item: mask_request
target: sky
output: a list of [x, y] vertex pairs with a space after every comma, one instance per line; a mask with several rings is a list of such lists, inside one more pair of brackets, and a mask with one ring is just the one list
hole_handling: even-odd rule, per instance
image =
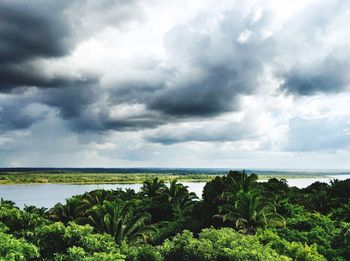
[[339, 0], [229, 0], [55, 0], [0, 0], [0, 167], [155, 167], [297, 169], [350, 169], [350, 2]]

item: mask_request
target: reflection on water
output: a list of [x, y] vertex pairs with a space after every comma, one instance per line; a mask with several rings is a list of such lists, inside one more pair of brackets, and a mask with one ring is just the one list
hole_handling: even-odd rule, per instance
[[[82, 194], [88, 191], [99, 189], [105, 189], [107, 190], [119, 188], [123, 189], [130, 188], [136, 191], [140, 190], [141, 184], [96, 184], [82, 185], [60, 184], [14, 184], [10, 185], [0, 185], [0, 198], [2, 198], [16, 202], [17, 206], [22, 207], [25, 205], [34, 205], [38, 207], [45, 207], [50, 208], [59, 202], [64, 202], [65, 199], [75, 195]], [[289, 185], [301, 188], [306, 187], [316, 181], [325, 182], [329, 183], [331, 179], [336, 178], [342, 180], [350, 178], [350, 175], [333, 175], [328, 178], [323, 177], [321, 178], [299, 178], [287, 179]], [[188, 186], [190, 191], [196, 193], [200, 198], [205, 182], [183, 182], [184, 185]]]

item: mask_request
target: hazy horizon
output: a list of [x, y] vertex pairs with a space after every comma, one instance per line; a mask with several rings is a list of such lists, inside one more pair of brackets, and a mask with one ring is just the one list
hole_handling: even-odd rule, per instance
[[222, 172], [231, 170], [236, 171], [258, 172], [282, 172], [289, 173], [287, 172], [306, 173], [343, 173], [350, 174], [350, 169], [289, 169], [285, 169], [263, 168], [232, 168], [228, 167], [224, 168], [220, 167], [211, 167], [207, 168], [199, 167], [172, 167], [174, 168], [166, 167], [0, 167], [0, 172], [6, 172], [6, 170], [39, 170], [37, 171], [44, 170], [97, 170], [117, 170], [115, 171], [122, 170], [126, 171], [129, 170], [144, 170], [142, 171], [151, 170], [181, 170], [212, 171], [222, 171]]

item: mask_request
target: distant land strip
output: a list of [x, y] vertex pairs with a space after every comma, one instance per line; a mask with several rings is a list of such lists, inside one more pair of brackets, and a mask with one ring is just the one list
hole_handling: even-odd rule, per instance
[[[150, 168], [146, 169], [128, 168], [123, 169], [85, 168], [74, 169], [62, 168], [2, 168], [0, 171], [0, 184], [40, 184], [51, 183], [74, 184], [137, 184], [156, 177], [167, 182], [176, 179], [182, 182], [205, 182], [209, 181], [218, 175], [222, 175], [227, 174], [228, 170], [220, 169], [164, 169]], [[324, 172], [307, 172], [275, 171], [249, 171], [248, 169], [247, 173], [256, 173], [260, 180], [266, 180], [273, 177], [286, 179], [297, 178], [313, 178], [328, 177], [335, 174], [339, 175], [344, 174], [350, 174], [349, 172], [326, 173]]]

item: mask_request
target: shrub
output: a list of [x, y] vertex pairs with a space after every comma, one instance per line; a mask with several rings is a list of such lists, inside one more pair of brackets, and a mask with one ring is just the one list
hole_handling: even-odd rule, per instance
[[258, 237], [261, 243], [270, 247], [275, 250], [280, 254], [290, 257], [294, 260], [303, 261], [316, 261], [327, 260], [317, 252], [317, 245], [314, 244], [310, 246], [303, 244], [299, 242], [289, 242], [279, 237], [278, 234], [271, 230], [265, 229], [267, 230], [258, 230]]
[[54, 260], [61, 261], [125, 261], [125, 257], [119, 253], [113, 253], [97, 252], [90, 254], [86, 252], [83, 248], [73, 246], [67, 250], [67, 254], [61, 254], [56, 256]]
[[36, 258], [40, 256], [39, 252], [37, 247], [29, 243], [23, 239], [17, 239], [12, 236], [7, 234], [3, 232], [0, 232], [0, 260], [28, 260], [32, 258]]
[[218, 230], [212, 228], [210, 229], [204, 229], [200, 234], [198, 239], [193, 237], [192, 233], [188, 231], [184, 231], [183, 233], [176, 236], [171, 240], [166, 240], [163, 245], [159, 248], [165, 260], [188, 260], [195, 261], [218, 260], [290, 260], [288, 257], [280, 255], [274, 250], [267, 246], [261, 244], [256, 236], [249, 236], [240, 234], [234, 230], [229, 228], [225, 228]]
[[97, 234], [93, 233], [93, 229], [90, 225], [81, 226], [71, 222], [66, 228], [62, 222], [57, 222], [52, 224], [43, 226], [36, 228], [31, 236], [31, 241], [39, 247], [42, 257], [49, 258], [57, 254], [64, 254], [73, 247], [80, 248], [75, 251], [75, 250], [68, 255], [78, 254], [82, 251], [78, 250], [83, 249], [86, 254], [91, 256], [95, 253], [101, 253], [114, 254], [119, 252], [115, 245], [113, 238], [109, 235], [105, 234]]

